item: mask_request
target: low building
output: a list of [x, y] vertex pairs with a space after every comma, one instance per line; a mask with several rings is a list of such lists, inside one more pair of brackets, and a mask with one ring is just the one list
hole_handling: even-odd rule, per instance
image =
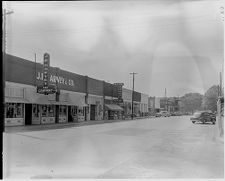
[[[6, 54], [5, 69], [4, 68], [5, 80], [5, 126], [48, 124], [74, 122], [94, 120], [113, 119], [121, 119], [123, 114], [130, 114], [131, 110], [132, 94], [129, 94], [133, 91], [127, 89], [127, 95], [122, 90], [122, 94], [116, 85], [92, 78], [63, 70], [55, 67], [49, 67], [47, 79], [49, 86], [55, 88], [51, 90], [49, 87], [50, 94], [53, 90], [52, 94], [45, 95], [42, 91], [45, 77], [43, 64], [37, 63], [14, 56]], [[140, 115], [146, 111], [146, 95], [142, 94], [138, 92], [134, 92], [134, 113]]]

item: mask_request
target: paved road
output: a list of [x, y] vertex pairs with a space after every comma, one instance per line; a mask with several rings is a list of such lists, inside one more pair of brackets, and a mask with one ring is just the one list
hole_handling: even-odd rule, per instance
[[207, 124], [192, 124], [187, 116], [181, 117], [155, 118], [105, 124], [92, 125], [88, 126], [67, 128], [61, 129], [25, 132], [3, 133], [4, 175], [5, 178], [43, 178], [47, 179], [52, 178], [120, 178], [224, 178], [223, 144], [214, 140], [215, 125]]

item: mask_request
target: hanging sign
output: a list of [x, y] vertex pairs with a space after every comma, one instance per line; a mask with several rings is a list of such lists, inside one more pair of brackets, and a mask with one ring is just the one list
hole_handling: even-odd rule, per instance
[[59, 90], [58, 92], [55, 85], [49, 85], [49, 75], [50, 59], [50, 55], [47, 53], [44, 54], [43, 67], [43, 85], [41, 86], [37, 86], [37, 93], [42, 94], [48, 95], [49, 94], [59, 93]]
[[50, 55], [47, 53], [45, 53], [44, 56], [44, 60], [43, 64], [44, 72], [43, 70], [44, 74], [44, 78], [43, 76], [44, 83], [43, 87], [47, 89], [48, 87], [48, 76], [50, 61]]
[[118, 99], [116, 100], [117, 104], [122, 103], [123, 103], [122, 94], [122, 86], [125, 84], [123, 83], [115, 83], [113, 84], [117, 87], [117, 91]]

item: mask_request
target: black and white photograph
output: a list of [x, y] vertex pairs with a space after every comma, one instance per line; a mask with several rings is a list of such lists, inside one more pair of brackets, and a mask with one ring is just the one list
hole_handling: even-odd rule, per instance
[[2, 93], [2, 133], [3, 137], [2, 160], [3, 179], [98, 179], [215, 179], [224, 179], [224, 12], [225, 0], [103, 0], [101, 1], [2, 1]]

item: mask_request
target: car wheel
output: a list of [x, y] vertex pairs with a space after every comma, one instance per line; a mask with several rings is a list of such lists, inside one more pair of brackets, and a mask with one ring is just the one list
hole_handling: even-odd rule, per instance
[[193, 124], [195, 124], [195, 121], [192, 121]]

